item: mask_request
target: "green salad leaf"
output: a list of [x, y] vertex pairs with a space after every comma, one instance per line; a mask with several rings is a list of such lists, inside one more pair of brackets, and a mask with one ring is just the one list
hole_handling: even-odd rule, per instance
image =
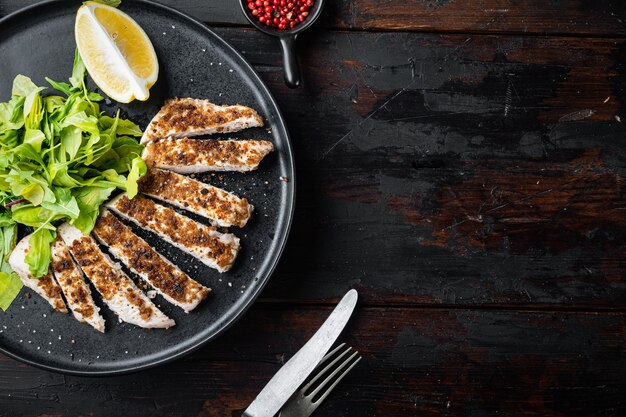
[[99, 214], [99, 208], [109, 197], [116, 187], [112, 186], [106, 187], [101, 187], [87, 186], [85, 187], [77, 188], [74, 194], [74, 198], [76, 199], [80, 212], [78, 217], [74, 221], [74, 225], [85, 234], [92, 230]]
[[27, 264], [28, 264], [31, 275], [40, 277], [44, 275], [48, 272], [48, 266], [51, 255], [51, 250], [50, 246], [56, 236], [56, 232], [45, 228], [38, 228], [31, 236], [29, 240], [30, 247], [25, 258]]
[[10, 272], [0, 271], [0, 308], [4, 311], [6, 311], [13, 301], [18, 295], [23, 285], [20, 279], [15, 272], [10, 271], [10, 266], [6, 264], [9, 271]]
[[[73, 70], [68, 83], [45, 78], [56, 93], [44, 95], [45, 87], [39, 87], [28, 77], [21, 75], [15, 76], [10, 100], [0, 104], [0, 308], [6, 310], [21, 288], [19, 277], [11, 270], [7, 260], [15, 245], [18, 223], [35, 229], [29, 241], [30, 249], [25, 259], [32, 277], [39, 278], [47, 274], [50, 261], [50, 246], [56, 237], [56, 225], [68, 221], [87, 235], [93, 229], [101, 206], [117, 189], [126, 191], [131, 198], [139, 192], [137, 182], [146, 172], [147, 168], [141, 157], [143, 147], [137, 140], [143, 133], [133, 121], [121, 119], [119, 109], [113, 118], [104, 114], [98, 104], [104, 97], [87, 89], [85, 78], [86, 70], [80, 55], [76, 51]], [[108, 1], [114, 5], [120, 2]]]
[[15, 272], [12, 271], [8, 263], [8, 258], [16, 242], [17, 230], [17, 224], [11, 220], [11, 216], [7, 211], [0, 214], [0, 305], [0, 309], [6, 311], [12, 302], [19, 293], [22, 287], [22, 282]]

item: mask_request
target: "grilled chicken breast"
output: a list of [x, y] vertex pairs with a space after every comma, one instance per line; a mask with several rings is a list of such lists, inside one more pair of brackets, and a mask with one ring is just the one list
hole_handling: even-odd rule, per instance
[[74, 317], [80, 322], [84, 322], [90, 325], [98, 331], [104, 333], [105, 327], [105, 321], [99, 312], [101, 310], [95, 304], [89, 286], [84, 280], [82, 275], [78, 267], [73, 260], [66, 246], [59, 236], [51, 248], [52, 254], [52, 258], [50, 266], [55, 278], [62, 290], [68, 305]]
[[157, 168], [161, 168], [184, 174], [212, 171], [234, 171], [245, 172], [257, 169], [262, 159], [273, 150], [272, 142], [259, 140], [224, 140], [179, 138], [165, 138], [163, 139], [155, 139], [147, 142], [142, 156], [148, 165]]
[[242, 227], [246, 224], [254, 208], [245, 198], [240, 198], [224, 190], [184, 176], [173, 172], [157, 169], [151, 169], [146, 176], [141, 179], [140, 186], [140, 191], [146, 195], [200, 215], [209, 219], [211, 224], [223, 227], [237, 226]]
[[107, 204], [107, 207], [132, 222], [157, 234], [163, 239], [187, 253], [197, 258], [208, 266], [216, 269], [220, 272], [224, 272], [230, 269], [240, 249], [239, 239], [232, 234], [219, 233], [215, 227], [206, 226], [178, 213], [174, 210], [156, 203], [149, 199], [136, 195], [131, 201], [126, 194], [122, 194]]
[[94, 236], [102, 243], [107, 246], [110, 252], [118, 259], [124, 263], [135, 273], [147, 282], [169, 302], [188, 312], [194, 309], [208, 294], [210, 290], [194, 280], [154, 250], [142, 239], [113, 215], [110, 211], [105, 209], [101, 213], [93, 230]]
[[141, 140], [141, 144], [154, 138], [175, 137], [186, 137], [220, 133], [236, 132], [251, 127], [263, 126], [263, 120], [254, 109], [242, 105], [224, 106], [215, 105], [207, 100], [187, 98], [175, 98], [166, 101], [164, 105], [148, 125]]
[[18, 275], [25, 286], [33, 290], [47, 301], [56, 310], [63, 313], [69, 313], [62, 296], [62, 291], [59, 285], [54, 279], [51, 270], [43, 277], [36, 279], [31, 277], [28, 267], [25, 261], [25, 257], [30, 247], [29, 240], [31, 235], [26, 235], [15, 247], [9, 258], [9, 263], [12, 268]]
[[175, 325], [174, 321], [161, 312], [121, 269], [119, 265], [112, 262], [110, 258], [99, 249], [94, 239], [90, 236], [85, 236], [75, 227], [66, 223], [58, 227], [58, 231], [82, 270], [102, 296], [103, 300], [112, 311], [116, 313], [121, 320], [145, 328], [168, 328]]

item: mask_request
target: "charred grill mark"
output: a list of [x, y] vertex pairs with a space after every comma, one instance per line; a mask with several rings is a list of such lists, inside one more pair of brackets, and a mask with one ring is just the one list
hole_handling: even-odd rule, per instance
[[61, 297], [61, 288], [57, 285], [52, 276], [50, 272], [46, 275], [38, 279], [38, 283], [40, 287], [44, 292], [47, 298], [54, 301], [54, 308], [58, 310], [65, 310], [66, 307]]
[[149, 320], [152, 314], [152, 310], [151, 306], [146, 303], [134, 290], [128, 287], [125, 296], [129, 303], [136, 306], [139, 311], [140, 317], [145, 320]]
[[253, 126], [263, 126], [263, 121], [254, 109], [242, 105], [222, 106], [215, 105], [205, 100], [186, 98], [174, 98], [166, 101], [164, 105], [149, 125], [147, 139], [152, 139], [158, 137], [164, 137], [175, 134], [183, 134], [187, 132], [210, 130], [219, 131], [224, 130], [224, 125], [235, 124], [239, 121], [240, 126], [234, 127], [229, 126], [229, 132]]
[[199, 298], [204, 299], [208, 294], [209, 290], [192, 279], [172, 264], [164, 259], [142, 239], [132, 232], [130, 228], [125, 225], [109, 212], [105, 211], [98, 219], [94, 231], [97, 237], [112, 249], [112, 252], [133, 270], [145, 277], [148, 282], [164, 294], [179, 302], [190, 303]]
[[253, 208], [245, 198], [240, 198], [223, 190], [186, 177], [176, 173], [158, 169], [154, 169], [141, 181], [140, 186], [143, 193], [187, 209], [210, 219], [220, 226], [226, 227], [234, 225], [241, 227], [245, 226], [251, 214]]
[[189, 99], [173, 99], [167, 101], [161, 111], [163, 113], [160, 120], [155, 123], [157, 129], [162, 128], [182, 131], [191, 128], [202, 128], [233, 121], [240, 117], [259, 118], [258, 114], [253, 109], [249, 108], [242, 109], [241, 111], [227, 107], [204, 106], [201, 101], [199, 102]]
[[52, 254], [51, 267], [55, 274], [58, 281], [62, 288], [69, 305], [73, 311], [79, 313], [85, 319], [89, 319], [96, 313], [91, 295], [78, 270], [71, 258], [69, 251], [59, 238], [53, 247]]
[[167, 236], [176, 244], [189, 248], [197, 248], [206, 250], [208, 257], [215, 260], [216, 264], [221, 268], [229, 268], [237, 254], [238, 244], [224, 242], [220, 239], [221, 235], [216, 228], [198, 223], [166, 207], [158, 205], [151, 200], [138, 196], [131, 200], [124, 195], [115, 202], [114, 208], [123, 214], [131, 218], [139, 225], [154, 231], [159, 234]]
[[59, 274], [69, 270], [73, 267], [70, 261], [66, 259], [63, 259], [58, 262], [53, 261], [51, 265], [53, 269], [54, 272]]
[[157, 167], [177, 167], [200, 166], [207, 170], [217, 170], [224, 167], [230, 170], [250, 171], [256, 169], [263, 158], [274, 149], [270, 141], [243, 140], [239, 141], [235, 140], [192, 139], [186, 138], [166, 138], [153, 140], [147, 143], [144, 154], [148, 163]]
[[79, 239], [75, 240], [69, 247], [85, 273], [89, 277], [105, 300], [111, 300], [117, 295], [125, 292], [127, 300], [140, 311], [140, 315], [142, 319], [147, 320], [152, 316], [153, 312], [152, 306], [148, 304], [137, 294], [137, 290], [130, 286], [127, 277], [123, 276], [121, 271], [117, 271], [108, 261], [92, 239], [88, 236], [84, 236]]

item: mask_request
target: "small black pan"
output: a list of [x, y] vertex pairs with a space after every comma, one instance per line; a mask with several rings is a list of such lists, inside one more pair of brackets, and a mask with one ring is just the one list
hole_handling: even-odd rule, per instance
[[269, 35], [278, 37], [280, 41], [283, 56], [284, 74], [285, 83], [291, 88], [297, 88], [300, 84], [301, 80], [295, 50], [295, 45], [297, 37], [301, 32], [309, 28], [318, 18], [323, 8], [324, 0], [315, 0], [314, 4], [309, 11], [309, 14], [305, 20], [291, 29], [280, 30], [269, 27], [261, 23], [252, 15], [250, 10], [247, 6], [248, 0], [240, 0], [240, 4], [243, 12], [250, 23], [259, 30]]

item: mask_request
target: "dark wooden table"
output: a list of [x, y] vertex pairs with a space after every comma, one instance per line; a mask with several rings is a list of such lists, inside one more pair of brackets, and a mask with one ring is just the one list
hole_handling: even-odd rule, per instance
[[[302, 37], [299, 47], [304, 87], [291, 91], [283, 85], [278, 44], [246, 25], [236, 1], [185, 0], [167, 2], [206, 22], [247, 57], [269, 85], [286, 117], [296, 150], [298, 182], [297, 212], [287, 252], [263, 296], [241, 321], [217, 341], [185, 359], [150, 371], [114, 378], [77, 378], [42, 371], [0, 356], [0, 416], [238, 416], [277, 369], [308, 339], [344, 291], [358, 288], [362, 302], [343, 339], [363, 353], [364, 360], [317, 412], [316, 416], [626, 416], [626, 56], [626, 4], [601, 0], [512, 1], [490, 0], [330, 0], [317, 27]], [[0, 16], [34, 1], [0, 0]]]

